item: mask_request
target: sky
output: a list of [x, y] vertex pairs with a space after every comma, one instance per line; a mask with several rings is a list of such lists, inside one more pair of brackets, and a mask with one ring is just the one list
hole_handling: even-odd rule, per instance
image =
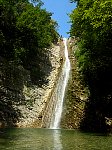
[[75, 9], [76, 5], [75, 3], [70, 3], [69, 0], [42, 0], [42, 2], [44, 2], [43, 8], [46, 8], [46, 10], [52, 13], [53, 13], [52, 18], [53, 20], [54, 18], [55, 22], [56, 20], [59, 26], [58, 31], [59, 34], [66, 38], [69, 37], [69, 34], [66, 33], [69, 32], [70, 28], [70, 23], [68, 23], [70, 20], [68, 15], [66, 14], [71, 13], [72, 10]]

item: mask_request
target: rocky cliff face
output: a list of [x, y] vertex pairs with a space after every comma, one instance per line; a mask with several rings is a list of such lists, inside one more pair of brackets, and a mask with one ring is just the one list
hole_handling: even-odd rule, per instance
[[45, 57], [45, 60], [41, 64], [43, 71], [45, 75], [44, 78], [45, 78], [43, 82], [41, 80], [41, 86], [37, 84], [33, 84], [30, 71], [25, 69], [20, 65], [19, 66], [14, 62], [8, 62], [2, 58], [0, 58], [0, 77], [1, 75], [0, 84], [0, 100], [0, 127], [10, 127], [14, 126], [19, 127], [41, 127], [41, 124], [43, 112], [46, 106], [46, 104], [49, 99], [56, 82], [56, 81], [62, 61], [62, 55], [63, 48], [61, 40], [57, 45], [53, 45], [53, 47], [49, 50], [48, 51], [49, 62], [48, 64]]
[[[71, 63], [71, 69], [68, 86], [67, 87], [64, 101], [62, 117], [61, 126], [63, 128], [74, 129], [79, 129], [81, 126], [81, 124], [85, 116], [85, 110], [86, 104], [88, 101], [88, 97], [89, 93], [88, 89], [84, 86], [82, 78], [80, 73], [79, 72], [78, 68], [77, 61], [74, 55], [74, 50], [76, 49], [75, 44], [75, 39], [71, 39], [71, 37], [68, 41], [69, 58]], [[49, 100], [46, 106], [47, 106], [44, 112], [44, 115], [42, 121], [42, 127], [49, 127], [50, 120], [55, 106], [56, 100], [57, 99], [56, 96], [56, 86], [54, 87]]]
[[64, 103], [62, 117], [61, 127], [63, 128], [74, 129], [79, 129], [81, 125], [83, 118], [84, 120], [85, 112], [85, 108], [87, 101], [88, 103], [88, 98], [89, 92], [87, 88], [85, 87], [80, 73], [79, 72], [77, 61], [74, 54], [76, 47], [76, 39], [69, 38], [68, 41], [69, 58], [70, 60], [71, 66], [71, 70], [69, 80], [68, 87], [66, 91], [65, 99]]
[[76, 49], [77, 49], [77, 43], [76, 45], [77, 40], [73, 38], [74, 39], [70, 38], [68, 41], [69, 56], [71, 64], [71, 70], [70, 77], [69, 81], [68, 86], [65, 97], [63, 112], [62, 117], [61, 127], [63, 128], [76, 129], [80, 129], [85, 131], [98, 132], [112, 132], [112, 120], [111, 116], [110, 118], [103, 115], [104, 114], [100, 112], [100, 108], [105, 114], [106, 110], [101, 109], [102, 105], [102, 101], [100, 101], [93, 99], [89, 90], [86, 86], [84, 80], [84, 79], [79, 70], [78, 65], [77, 59], [74, 54]]

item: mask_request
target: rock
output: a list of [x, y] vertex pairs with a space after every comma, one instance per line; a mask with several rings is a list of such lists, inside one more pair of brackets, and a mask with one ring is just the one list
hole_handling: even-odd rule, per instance
[[[48, 76], [46, 76], [46, 81], [48, 81], [47, 83], [43, 83], [41, 87], [37, 85], [32, 84], [31, 79], [30, 72], [26, 70], [21, 66], [17, 66], [13, 63], [11, 62], [10, 64], [6, 61], [4, 59], [0, 58], [0, 65], [1, 85], [0, 92], [3, 93], [0, 98], [2, 99], [2, 104], [6, 109], [1, 110], [0, 113], [3, 112], [3, 116], [2, 114], [0, 114], [1, 118], [0, 127], [5, 126], [29, 127], [41, 127], [42, 116], [45, 108], [50, 98], [51, 94], [52, 91], [56, 83], [57, 77], [58, 76], [60, 67], [62, 62], [60, 62], [60, 61], [62, 57], [62, 45], [61, 47], [59, 43], [58, 45], [53, 45], [53, 47], [52, 48], [48, 50], [49, 58], [52, 67], [50, 72]], [[43, 67], [44, 72], [47, 73], [49, 66], [48, 68], [49, 63], [44, 62]], [[9, 124], [9, 119], [11, 120]], [[15, 123], [15, 119], [16, 117], [16, 121]]]

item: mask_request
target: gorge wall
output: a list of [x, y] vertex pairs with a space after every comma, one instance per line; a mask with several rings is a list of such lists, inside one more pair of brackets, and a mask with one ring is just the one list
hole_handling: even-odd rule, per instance
[[[22, 65], [18, 65], [18, 63], [13, 61], [8, 61], [0, 57], [0, 127], [36, 127], [41, 128], [41, 127], [45, 128], [49, 127], [49, 123], [55, 106], [56, 98], [56, 90], [57, 82], [59, 78], [62, 65], [64, 61], [64, 53], [63, 55], [64, 47], [63, 42], [60, 38], [58, 44], [53, 45], [51, 49], [48, 50], [47, 56], [43, 56], [40, 63], [41, 72], [37, 71], [34, 78], [29, 70], [25, 69]], [[90, 94], [88, 88], [84, 84], [83, 79], [80, 73], [79, 74], [79, 69], [77, 64], [77, 60], [74, 55], [74, 50], [77, 48], [75, 43], [76, 39], [69, 38], [68, 41], [69, 58], [71, 63], [71, 68], [69, 80], [65, 95], [61, 123], [60, 127], [68, 129], [80, 129], [83, 125], [87, 129], [92, 126], [90, 121], [94, 118], [90, 108], [87, 112], [91, 115], [86, 117], [88, 103], [90, 105]], [[112, 119], [105, 116], [103, 123], [99, 120], [101, 123], [101, 128], [106, 126], [107, 129], [110, 128], [112, 129]], [[93, 122], [92, 127], [95, 132], [98, 123], [97, 120], [95, 125]], [[88, 126], [85, 126], [87, 122]], [[39, 78], [38, 76], [39, 73]]]
[[[18, 65], [14, 62], [9, 62], [5, 60], [1, 57], [0, 60], [0, 77], [1, 75], [0, 84], [0, 100], [1, 98], [0, 105], [0, 127], [14, 127], [12, 126], [19, 127], [41, 127], [42, 119], [44, 110], [46, 106], [46, 104], [50, 97], [53, 89], [56, 83], [57, 77], [58, 76], [62, 61], [63, 49], [63, 45], [61, 40], [59, 40], [58, 44], [52, 46], [52, 48], [48, 50], [48, 56], [44, 56], [46, 57], [40, 63], [42, 71], [43, 73], [44, 71], [44, 77], [42, 73], [42, 80], [38, 79], [39, 80], [37, 84], [34, 84], [34, 82], [32, 82], [32, 78], [31, 73], [30, 71], [23, 68], [23, 66], [19, 65]], [[38, 74], [37, 77], [38, 78]]]
[[[66, 92], [62, 117], [61, 127], [63, 128], [76, 129], [80, 129], [84, 131], [95, 132], [112, 132], [112, 118], [107, 117], [107, 114], [105, 114], [107, 107], [108, 99], [106, 102], [105, 103], [104, 111], [103, 109], [102, 105], [103, 101], [100, 97], [100, 101], [99, 101], [96, 99], [92, 98], [92, 97], [89, 86], [88, 88], [86, 83], [85, 85], [85, 83], [84, 78], [80, 71], [80, 69], [78, 66], [78, 61], [76, 57], [75, 58], [75, 53], [78, 47], [77, 46], [77, 39], [75, 38], [69, 38], [68, 42], [69, 56], [71, 63], [71, 72], [69, 81], [68, 86], [68, 88]], [[110, 110], [109, 109], [110, 107], [108, 107], [108, 111], [107, 110], [108, 114]], [[99, 111], [102, 110], [102, 113]], [[111, 102], [110, 105], [111, 106]]]
[[[63, 53], [64, 49], [63, 41], [59, 40], [58, 44], [54, 45], [51, 49], [48, 50], [48, 58], [45, 57], [44, 59], [40, 61], [41, 71], [45, 75], [42, 74], [42, 79], [38, 78], [38, 74], [35, 74], [35, 78], [37, 78], [37, 84], [33, 77], [33, 83], [32, 78], [30, 71], [25, 69], [20, 65], [18, 65], [14, 62], [8, 62], [2, 58], [0, 58], [0, 71], [1, 81], [0, 79], [1, 85], [0, 90], [1, 94], [0, 99], [1, 97], [0, 114], [0, 127], [14, 127], [12, 126], [19, 127], [45, 127], [43, 128], [49, 127], [49, 123], [55, 106], [56, 98], [56, 88], [58, 79], [60, 75], [61, 67], [63, 63], [64, 57]], [[84, 86], [81, 80], [81, 76], [78, 72], [77, 61], [74, 55], [74, 51], [75, 47], [74, 46], [75, 40], [70, 38], [68, 42], [69, 57], [71, 62], [71, 70], [70, 77], [67, 90], [66, 91], [65, 100], [63, 108], [62, 118], [61, 125], [62, 128], [67, 128], [71, 129], [76, 128], [80, 128], [81, 122], [83, 120], [85, 112], [85, 105], [87, 101], [88, 97], [88, 90]]]
[[[82, 120], [84, 119], [85, 113], [85, 108], [87, 101], [88, 103], [88, 98], [89, 92], [87, 88], [85, 87], [80, 73], [79, 72], [77, 64], [77, 60], [74, 55], [74, 50], [76, 49], [76, 45], [75, 44], [76, 40], [71, 38], [69, 38], [67, 44], [69, 53], [69, 57], [71, 64], [71, 68], [69, 80], [68, 86], [67, 86], [64, 99], [63, 111], [61, 120], [61, 124], [60, 126], [61, 128], [70, 129], [79, 129], [81, 126]], [[47, 128], [50, 126], [51, 119], [54, 111], [57, 99], [57, 89], [58, 83], [59, 81], [57, 79], [57, 83], [53, 90], [51, 94], [51, 96], [46, 106], [42, 120], [42, 127]], [[60, 74], [59, 75], [60, 77]]]
[[77, 65], [77, 60], [74, 54], [75, 50], [77, 47], [76, 45], [77, 39], [73, 38], [69, 38], [68, 41], [69, 59], [70, 59], [71, 67], [70, 75], [68, 85], [68, 87], [66, 91], [64, 103], [62, 117], [61, 126], [62, 128], [73, 129], [79, 129], [81, 126], [82, 120], [84, 119], [85, 113], [85, 108], [86, 104], [88, 101], [89, 92], [87, 88], [84, 85], [81, 74], [79, 72], [78, 63]]

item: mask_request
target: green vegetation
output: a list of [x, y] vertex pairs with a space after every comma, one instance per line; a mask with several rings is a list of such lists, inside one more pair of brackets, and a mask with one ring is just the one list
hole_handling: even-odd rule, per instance
[[[1, 46], [0, 56], [6, 59], [6, 60], [13, 61], [22, 65], [27, 69], [31, 71], [31, 76], [33, 81], [36, 82], [36, 80], [41, 80], [38, 78], [42, 78], [45, 74], [41, 71], [42, 65], [41, 67], [40, 62], [45, 62], [49, 64], [50, 64], [48, 56], [49, 55], [47, 50], [51, 45], [52, 43], [56, 42], [59, 36], [56, 30], [58, 26], [56, 22], [55, 21], [51, 19], [52, 14], [48, 12], [44, 9], [41, 9], [42, 2], [39, 0], [34, 0], [30, 1], [34, 3], [33, 4], [28, 1], [29, 0], [0, 0], [0, 15], [1, 13], [0, 20], [0, 27], [1, 25], [0, 32], [0, 48]], [[34, 5], [32, 5], [35, 4], [35, 8]]]
[[112, 108], [111, 110], [112, 102], [112, 1], [110, 0], [83, 0], [77, 1], [73, 0], [72, 2], [78, 2], [77, 4], [77, 8], [70, 14], [71, 22], [72, 23], [70, 32], [71, 36], [74, 36], [79, 38], [78, 42], [77, 43], [78, 47], [76, 51], [75, 50], [75, 54], [78, 60], [79, 68], [80, 72], [83, 76], [86, 86], [89, 88], [90, 92], [90, 98], [88, 105], [86, 109], [86, 115], [85, 119], [83, 123], [83, 128], [85, 128], [89, 130], [97, 130], [99, 131], [107, 129], [107, 125], [105, 123], [105, 117], [110, 118], [112, 118]]
[[[40, 53], [45, 52], [45, 48], [48, 48], [51, 44], [52, 43], [56, 41], [58, 37], [58, 35], [56, 31], [57, 23], [50, 18], [52, 14], [48, 12], [44, 9], [41, 9], [41, 1], [37, 1], [38, 2], [36, 6], [34, 8], [33, 4], [29, 3], [28, 0], [0, 0], [1, 22], [0, 20], [0, 24], [1, 28], [0, 31], [0, 38], [1, 56], [2, 56], [10, 60], [13, 59], [20, 59], [24, 64], [27, 59], [28, 61], [30, 57], [35, 57]], [[36, 3], [36, 0], [34, 1], [35, 0], [32, 1]]]

